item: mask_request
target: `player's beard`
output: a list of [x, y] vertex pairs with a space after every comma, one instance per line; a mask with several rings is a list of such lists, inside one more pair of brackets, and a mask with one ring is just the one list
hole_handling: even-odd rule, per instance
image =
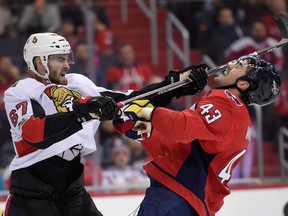
[[62, 72], [50, 71], [50, 73], [49, 78], [51, 82], [56, 84], [67, 85], [68, 82], [66, 76], [66, 72]]

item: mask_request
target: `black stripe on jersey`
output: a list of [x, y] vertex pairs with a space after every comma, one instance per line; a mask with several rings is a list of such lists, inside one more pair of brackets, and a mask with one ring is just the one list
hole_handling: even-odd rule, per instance
[[[82, 124], [78, 122], [77, 117], [73, 112], [59, 113], [58, 113], [51, 115], [45, 115], [45, 112], [43, 108], [37, 101], [33, 100], [31, 100], [33, 112], [34, 116], [42, 119], [45, 118], [44, 134], [44, 138], [43, 141], [36, 143], [32, 143], [25, 140], [27, 142], [32, 146], [36, 148], [43, 149], [47, 148], [55, 143], [60, 141], [70, 136], [78, 131], [82, 129]], [[30, 132], [34, 133], [34, 130]]]
[[32, 99], [30, 100], [31, 102], [33, 113], [33, 115], [36, 117], [38, 117], [42, 119], [43, 118], [45, 118], [45, 111], [41, 105], [36, 101]]

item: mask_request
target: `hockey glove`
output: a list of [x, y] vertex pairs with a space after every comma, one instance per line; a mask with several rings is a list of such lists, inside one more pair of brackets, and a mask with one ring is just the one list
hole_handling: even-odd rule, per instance
[[139, 141], [149, 138], [150, 138], [153, 128], [152, 129], [152, 124], [149, 122], [137, 121], [130, 120], [123, 122], [119, 122], [115, 124], [114, 125], [115, 130], [120, 133], [123, 134], [125, 134], [125, 136], [134, 140]]
[[207, 84], [208, 80], [207, 72], [206, 71], [209, 67], [205, 64], [200, 64], [198, 65], [194, 65], [184, 70], [176, 71], [170, 71], [168, 75], [164, 78], [168, 83], [169, 84], [187, 79], [187, 78], [192, 80], [190, 81], [193, 81], [186, 85], [181, 87], [174, 90], [176, 98], [177, 97], [178, 98], [182, 96], [189, 95], [193, 95], [197, 94], [202, 90], [204, 89]]
[[123, 112], [127, 116], [132, 120], [136, 120], [137, 121], [139, 120], [149, 122], [151, 119], [151, 115], [154, 109], [154, 107], [150, 101], [148, 100], [134, 100], [129, 106], [125, 108]]
[[116, 103], [111, 97], [105, 96], [98, 96], [94, 97], [90, 96], [80, 96], [77, 100], [73, 102], [73, 110], [74, 112], [77, 116], [80, 122], [83, 122], [88, 121], [92, 119], [97, 119], [101, 121], [108, 120], [112, 120], [120, 117], [121, 115], [121, 111], [118, 107]]
[[152, 133], [152, 126], [151, 122], [137, 121], [132, 129], [126, 132], [125, 135], [126, 136], [134, 140], [140, 141], [145, 139], [150, 138], [150, 137]]

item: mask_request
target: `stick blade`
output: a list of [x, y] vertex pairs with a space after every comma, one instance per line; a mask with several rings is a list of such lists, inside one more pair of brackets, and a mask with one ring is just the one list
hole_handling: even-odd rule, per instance
[[288, 39], [288, 18], [285, 14], [279, 13], [275, 15], [274, 18], [281, 34], [282, 36], [282, 38]]

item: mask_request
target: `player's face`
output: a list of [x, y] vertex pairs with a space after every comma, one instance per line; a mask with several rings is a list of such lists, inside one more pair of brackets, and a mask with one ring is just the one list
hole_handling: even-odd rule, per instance
[[53, 55], [49, 56], [49, 61], [48, 66], [50, 71], [49, 78], [51, 82], [57, 84], [61, 84], [65, 85], [67, 84], [67, 80], [65, 76], [67, 72], [70, 68], [70, 58], [69, 54], [55, 54], [57, 55]]
[[240, 61], [234, 61], [227, 64], [227, 67], [225, 71], [224, 70], [224, 75], [221, 75], [214, 78], [214, 83], [216, 87], [221, 87], [230, 85], [235, 84], [236, 80], [241, 77], [245, 75], [246, 75], [248, 68], [248, 63], [246, 60], [242, 60]]

